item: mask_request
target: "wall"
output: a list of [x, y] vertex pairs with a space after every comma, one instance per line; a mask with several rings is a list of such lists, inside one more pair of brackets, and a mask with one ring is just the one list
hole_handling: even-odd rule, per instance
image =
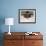
[[[14, 26], [11, 28], [11, 31], [31, 31], [29, 32], [34, 31], [40, 31], [42, 32], [46, 31], [46, 27], [45, 29], [46, 25], [45, 27], [46, 21], [43, 20], [46, 20], [46, 6], [45, 8], [46, 2], [45, 4], [46, 1], [45, 0], [43, 1], [37, 0], [39, 1], [35, 0], [37, 1], [33, 0], [18, 0], [20, 1], [16, 0], [1, 0], [1, 15], [0, 16], [4, 16], [5, 18], [8, 17], [13, 17], [15, 20]], [[21, 8], [25, 9], [24, 8], [32, 9], [32, 8], [36, 9], [36, 24], [19, 24], [18, 21], [18, 9], [23, 9]], [[9, 31], [6, 29], [9, 28], [5, 25], [3, 25], [2, 28], [2, 32]], [[8, 28], [6, 28], [6, 27], [7, 27]]]
[[[11, 32], [15, 32], [13, 31], [18, 32], [28, 32], [26, 31], [31, 32], [32, 31], [33, 32], [37, 31], [38, 32], [42, 32], [46, 37], [46, 0], [0, 0], [0, 18], [1, 16], [6, 18], [9, 17], [13, 17], [15, 20], [14, 26], [11, 26]], [[18, 9], [26, 9], [26, 8], [30, 9], [34, 9], [32, 8], [36, 9], [36, 24], [19, 24], [18, 21]], [[5, 25], [5, 24], [1, 24], [3, 25], [0, 25], [0, 31], [3, 32], [8, 32], [8, 26]], [[46, 44], [46, 42], [44, 40], [45, 44]], [[45, 38], [44, 37], [44, 39], [45, 39]]]

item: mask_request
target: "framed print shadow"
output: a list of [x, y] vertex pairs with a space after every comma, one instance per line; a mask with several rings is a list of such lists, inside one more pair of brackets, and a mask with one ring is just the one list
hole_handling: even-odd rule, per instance
[[36, 9], [19, 9], [18, 17], [19, 15], [18, 22], [21, 23], [36, 23]]

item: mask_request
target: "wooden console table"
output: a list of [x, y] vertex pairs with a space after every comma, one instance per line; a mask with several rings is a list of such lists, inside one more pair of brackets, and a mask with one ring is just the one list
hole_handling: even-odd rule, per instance
[[[11, 35], [8, 35], [6, 31], [4, 34], [4, 46], [43, 46], [43, 35], [39, 32], [35, 32], [36, 33], [39, 35], [25, 35], [26, 32], [11, 32]], [[33, 33], [34, 33], [34, 32], [33, 32]]]

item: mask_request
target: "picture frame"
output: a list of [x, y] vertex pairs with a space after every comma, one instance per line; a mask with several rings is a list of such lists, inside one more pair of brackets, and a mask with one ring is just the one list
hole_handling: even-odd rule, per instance
[[36, 9], [19, 9], [18, 12], [19, 10], [18, 14], [18, 18], [19, 16], [18, 21], [20, 23], [36, 23]]

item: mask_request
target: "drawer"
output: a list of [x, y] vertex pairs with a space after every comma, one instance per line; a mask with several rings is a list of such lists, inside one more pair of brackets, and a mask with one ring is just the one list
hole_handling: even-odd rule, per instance
[[14, 40], [5, 40], [4, 42], [4, 46], [15, 46], [16, 45], [16, 41]]
[[36, 40], [40, 39], [38, 40], [43, 40], [43, 36], [39, 35], [38, 36], [36, 35], [31, 36], [29, 35], [25, 35], [25, 41], [27, 38], [27, 40], [31, 39], [29, 40], [33, 39], [34, 41], [34, 39]]
[[33, 41], [32, 42], [32, 46], [43, 46], [43, 40], [35, 40]]
[[23, 46], [23, 40], [5, 40], [4, 42], [4, 46]]
[[41, 40], [25, 40], [24, 42], [24, 46], [43, 46], [43, 41]]
[[14, 40], [20, 40], [24, 39], [24, 36], [22, 35], [14, 35], [16, 36], [10, 35], [12, 36], [8, 35], [3, 37], [5, 38], [3, 39], [8, 39], [12, 40], [16, 39]]

